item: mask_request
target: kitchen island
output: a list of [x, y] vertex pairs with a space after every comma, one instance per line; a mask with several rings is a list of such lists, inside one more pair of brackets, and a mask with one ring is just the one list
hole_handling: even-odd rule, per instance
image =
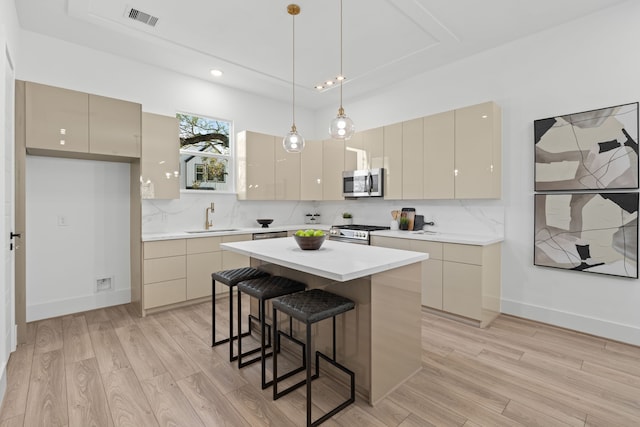
[[[327, 240], [319, 250], [307, 251], [299, 249], [294, 238], [286, 238], [237, 242], [220, 244], [222, 249], [250, 256], [252, 266], [305, 283], [309, 289], [321, 288], [356, 301], [356, 309], [337, 318], [337, 359], [356, 373], [356, 389], [373, 406], [419, 370], [421, 365], [421, 285], [422, 263], [428, 259], [428, 254], [424, 253], [331, 241]], [[314, 348], [329, 353], [331, 346], [331, 320], [319, 322], [314, 333]]]

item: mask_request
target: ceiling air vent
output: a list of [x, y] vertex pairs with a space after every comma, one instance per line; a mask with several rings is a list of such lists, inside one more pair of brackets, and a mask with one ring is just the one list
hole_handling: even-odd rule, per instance
[[128, 7], [125, 12], [125, 16], [131, 19], [141, 22], [150, 26], [155, 27], [159, 19], [158, 17], [152, 15], [134, 8]]

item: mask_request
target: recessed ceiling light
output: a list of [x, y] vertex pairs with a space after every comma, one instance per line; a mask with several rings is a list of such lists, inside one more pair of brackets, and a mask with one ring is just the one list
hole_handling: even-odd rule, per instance
[[320, 90], [324, 88], [322, 85], [317, 85], [316, 84], [315, 89]]
[[328, 86], [330, 86], [334, 84], [334, 82], [330, 80], [328, 81], [327, 81], [324, 83]]
[[220, 70], [216, 69], [212, 69], [210, 72], [212, 76], [217, 77], [219, 77], [223, 75], [223, 72]]
[[345, 77], [341, 75], [340, 75], [336, 77], [336, 80], [339, 81], [345, 80]]

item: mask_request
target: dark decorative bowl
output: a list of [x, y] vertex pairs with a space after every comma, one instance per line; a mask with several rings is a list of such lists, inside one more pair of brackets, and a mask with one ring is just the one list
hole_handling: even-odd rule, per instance
[[273, 219], [257, 219], [256, 221], [263, 226], [261, 227], [264, 228], [268, 228], [269, 224], [271, 224], [273, 221]]
[[303, 250], [317, 250], [321, 247], [327, 236], [326, 234], [322, 236], [310, 236], [310, 237], [294, 235], [295, 240], [299, 247]]

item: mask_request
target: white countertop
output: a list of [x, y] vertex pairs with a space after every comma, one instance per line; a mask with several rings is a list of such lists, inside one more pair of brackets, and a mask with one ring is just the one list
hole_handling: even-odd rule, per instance
[[162, 240], [184, 239], [215, 236], [276, 232], [304, 229], [320, 229], [326, 231], [330, 229], [331, 225], [317, 224], [296, 224], [284, 226], [269, 226], [268, 228], [256, 227], [215, 227], [209, 230], [194, 230], [177, 231], [157, 233], [144, 233], [142, 236], [142, 242]]
[[441, 232], [436, 232], [434, 233], [426, 231], [422, 232], [418, 231], [390, 230], [382, 230], [380, 231], [371, 232], [371, 235], [376, 236], [421, 240], [440, 242], [472, 245], [485, 246], [497, 243], [504, 241], [504, 237], [495, 235], [482, 235], [460, 234]]
[[371, 246], [333, 241], [327, 239], [319, 250], [301, 250], [292, 236], [287, 238], [258, 240], [228, 243], [221, 244], [221, 248], [303, 272], [338, 281], [347, 281], [408, 265], [428, 259], [428, 254], [424, 253]]

